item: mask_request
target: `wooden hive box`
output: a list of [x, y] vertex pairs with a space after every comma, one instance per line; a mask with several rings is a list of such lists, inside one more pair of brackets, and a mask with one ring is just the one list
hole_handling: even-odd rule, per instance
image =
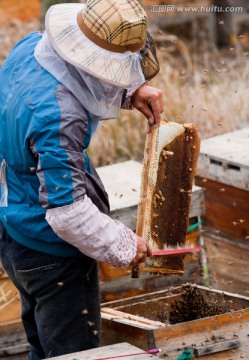
[[210, 138], [202, 141], [197, 171], [196, 183], [204, 188], [205, 202], [205, 206], [206, 212], [202, 217], [208, 261], [212, 280], [212, 286], [221, 289], [246, 295], [248, 292], [249, 278], [248, 280], [249, 266], [248, 262], [249, 252], [249, 127], [243, 129]]
[[[186, 285], [162, 291], [151, 293], [113, 302], [102, 304], [102, 339], [103, 345], [112, 344], [118, 342], [126, 341], [145, 350], [152, 348], [159, 348], [163, 350], [158, 357], [170, 360], [174, 360], [187, 348], [191, 350], [197, 358], [217, 360], [228, 360], [248, 359], [249, 349], [249, 298], [199, 286]], [[198, 319], [174, 324], [170, 324], [166, 319], [166, 323], [158, 320], [158, 315], [162, 317], [162, 312], [170, 314], [176, 301], [181, 302], [186, 286], [199, 292], [207, 304], [218, 304], [222, 307], [224, 312], [218, 315], [213, 315]]]
[[10, 280], [7, 275], [2, 268], [0, 262], [0, 326], [4, 323], [17, 320], [20, 318], [20, 304], [19, 293]]
[[202, 141], [200, 154], [198, 164], [196, 182], [205, 188], [205, 196], [206, 212], [204, 218], [206, 225], [219, 230], [232, 238], [239, 239], [244, 242], [249, 244], [249, 127], [240, 130], [207, 139]]
[[[154, 291], [162, 289], [167, 285], [189, 282], [203, 282], [203, 276], [199, 257], [192, 254], [186, 256], [185, 261], [185, 271], [184, 275], [180, 277], [175, 275], [166, 278], [162, 276], [152, 275], [145, 273], [141, 274], [140, 279], [130, 279], [131, 269], [121, 270], [112, 267], [106, 264], [100, 264], [101, 296], [103, 302], [136, 295], [146, 292]], [[140, 198], [141, 175], [142, 171], [142, 163], [131, 160], [124, 162], [97, 168], [97, 170], [103, 182], [109, 196], [110, 204], [110, 214], [112, 218], [122, 221], [125, 225], [134, 230], [136, 229], [137, 215], [137, 209]], [[204, 212], [204, 196], [202, 188], [198, 186], [194, 186], [192, 195], [189, 219], [190, 225], [198, 223], [200, 217]], [[194, 245], [198, 245], [201, 228], [198, 226], [188, 234], [188, 241]]]

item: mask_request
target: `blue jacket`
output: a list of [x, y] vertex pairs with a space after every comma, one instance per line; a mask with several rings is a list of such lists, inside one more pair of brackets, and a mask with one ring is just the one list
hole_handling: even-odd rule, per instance
[[8, 190], [8, 202], [7, 207], [0, 207], [0, 218], [10, 236], [18, 242], [32, 249], [59, 256], [83, 256], [78, 250], [64, 241], [55, 234], [45, 219], [46, 209], [68, 205], [87, 194], [100, 211], [108, 214], [109, 208], [108, 199], [102, 183], [89, 161], [85, 151], [91, 140], [91, 119], [88, 113], [81, 104], [65, 86], [60, 83], [38, 63], [34, 57], [34, 49], [42, 35], [38, 33], [32, 33], [22, 40], [13, 48], [0, 71], [0, 164], [4, 158], [7, 164], [6, 169], [6, 178]]

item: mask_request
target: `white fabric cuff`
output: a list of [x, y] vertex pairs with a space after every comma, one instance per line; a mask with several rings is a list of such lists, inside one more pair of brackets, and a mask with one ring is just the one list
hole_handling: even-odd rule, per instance
[[119, 221], [115, 221], [108, 216], [100, 212], [96, 206], [92, 202], [89, 197], [85, 196], [84, 199], [77, 201], [72, 204], [47, 210], [46, 215], [46, 219], [53, 230], [59, 237], [76, 247], [84, 254], [99, 261], [104, 262], [116, 267], [121, 268], [127, 267], [136, 255], [137, 245], [137, 237], [132, 231]]

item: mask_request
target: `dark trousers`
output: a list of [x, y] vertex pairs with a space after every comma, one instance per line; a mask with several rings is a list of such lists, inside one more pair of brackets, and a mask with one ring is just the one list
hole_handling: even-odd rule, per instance
[[100, 316], [100, 307], [97, 262], [87, 257], [77, 259], [57, 257], [29, 249], [19, 244], [10, 238], [4, 229], [2, 240], [0, 236], [0, 250], [2, 265], [10, 278], [20, 293], [22, 308], [21, 316], [30, 346], [29, 360], [37, 360], [89, 349], [99, 346]]

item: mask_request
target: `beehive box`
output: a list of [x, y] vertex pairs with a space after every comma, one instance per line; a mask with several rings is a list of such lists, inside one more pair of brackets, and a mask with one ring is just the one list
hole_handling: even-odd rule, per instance
[[249, 277], [248, 279], [249, 267], [248, 261], [249, 251], [249, 127], [243, 129], [210, 138], [202, 141], [197, 171], [196, 183], [204, 188], [205, 204], [206, 211], [202, 217], [208, 261], [211, 276], [212, 286], [219, 289], [234, 292], [245, 295], [248, 295]]
[[242, 241], [249, 244], [249, 127], [243, 129], [211, 138], [202, 141], [197, 172], [196, 183], [205, 188], [205, 198], [206, 212], [203, 218], [206, 225], [225, 234], [229, 238]]
[[[187, 348], [191, 350], [197, 358], [217, 360], [219, 359], [228, 360], [248, 359], [249, 349], [249, 298], [200, 286], [188, 285], [138, 296], [131, 298], [102, 304], [102, 339], [103, 345], [125, 341], [145, 350], [149, 348], [159, 348], [163, 350], [158, 356], [170, 360], [174, 360]], [[187, 299], [186, 292], [192, 292], [194, 296]], [[177, 320], [186, 321], [178, 323], [173, 323]], [[183, 315], [187, 318], [182, 319]], [[197, 316], [205, 316], [200, 318]]]

